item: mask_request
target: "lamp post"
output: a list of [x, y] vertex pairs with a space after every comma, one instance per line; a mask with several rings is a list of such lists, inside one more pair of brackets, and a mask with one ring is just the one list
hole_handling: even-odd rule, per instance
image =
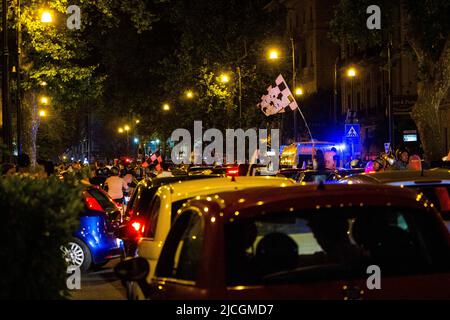
[[239, 66], [237, 67], [238, 81], [238, 90], [239, 94], [238, 98], [239, 106], [239, 122], [240, 128], [242, 125], [241, 121], [242, 115], [242, 89], [241, 74], [241, 70]]
[[391, 57], [392, 39], [391, 34], [389, 34], [388, 45], [387, 49], [388, 69], [388, 121], [389, 139], [390, 145], [393, 149], [394, 148], [394, 144], [393, 121], [392, 100], [392, 72]]
[[12, 131], [11, 124], [12, 122], [10, 106], [9, 78], [9, 58], [8, 35], [8, 26], [7, 22], [8, 10], [8, 5], [6, 0], [3, 0], [2, 2], [3, 8], [2, 12], [3, 44], [3, 50], [2, 83], [2, 118], [3, 142], [6, 146], [9, 153], [9, 156], [3, 155], [3, 160], [6, 162], [11, 162], [13, 150], [12, 137]]
[[126, 126], [125, 124], [124, 129], [126, 133], [127, 145], [127, 156], [128, 156], [130, 152], [129, 147], [129, 134], [130, 128], [127, 124]]
[[[295, 42], [293, 37], [290, 38], [291, 50], [291, 57], [290, 55], [292, 70], [292, 89], [296, 91], [296, 76], [295, 55]], [[268, 55], [268, 59], [273, 61], [279, 59], [280, 55], [278, 50], [273, 48], [269, 50]], [[294, 141], [296, 140], [297, 136], [297, 114], [294, 110], [293, 119], [293, 129]], [[282, 140], [283, 138], [283, 131], [284, 113], [282, 113], [281, 118], [282, 116], [281, 123], [281, 130]]]
[[353, 67], [352, 67], [347, 70], [347, 76], [350, 78], [351, 82], [351, 101], [350, 110], [352, 110], [353, 112], [354, 106], [354, 85], [353, 80], [356, 76], [356, 69]]
[[[351, 81], [351, 106], [349, 107], [352, 113], [354, 110], [354, 78], [355, 78], [357, 73], [355, 68], [353, 67], [349, 67], [351, 68], [348, 68], [346, 73], [347, 75], [347, 77], [349, 77]], [[351, 143], [351, 156], [353, 159], [354, 155], [354, 143], [352, 138]], [[351, 123], [353, 123], [353, 115], [351, 115], [350, 122]]]
[[[296, 77], [295, 58], [295, 45], [293, 37], [290, 38], [291, 42], [291, 46], [292, 64], [292, 88], [296, 88]], [[297, 110], [294, 110], [293, 118], [294, 134], [294, 142], [296, 142], [297, 136]]]

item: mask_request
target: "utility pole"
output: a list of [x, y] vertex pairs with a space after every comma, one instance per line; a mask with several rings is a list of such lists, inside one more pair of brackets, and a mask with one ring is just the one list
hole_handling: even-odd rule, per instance
[[391, 58], [392, 40], [392, 36], [393, 35], [389, 34], [388, 41], [387, 53], [388, 65], [388, 119], [389, 141], [392, 148], [394, 148], [394, 144], [393, 123], [392, 97], [392, 71]]
[[[295, 45], [293, 37], [291, 37], [291, 41], [292, 57], [292, 89], [295, 93], [296, 87], [296, 77], [295, 58]], [[294, 142], [296, 142], [297, 138], [297, 110], [294, 110], [293, 118], [294, 134]]]
[[2, 78], [2, 102], [3, 136], [3, 142], [6, 146], [10, 156], [3, 155], [3, 161], [11, 162], [12, 158], [13, 151], [12, 136], [12, 131], [11, 124], [12, 122], [10, 106], [9, 78], [9, 59], [8, 36], [8, 26], [7, 22], [8, 10], [7, 0], [2, 1], [3, 8], [2, 12], [3, 42], [3, 55]]

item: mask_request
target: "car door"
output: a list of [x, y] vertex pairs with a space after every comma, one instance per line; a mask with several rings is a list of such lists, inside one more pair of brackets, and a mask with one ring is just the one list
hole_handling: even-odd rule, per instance
[[178, 217], [170, 231], [165, 243], [155, 271], [151, 286], [150, 295], [149, 299], [204, 299], [207, 291], [197, 285], [200, 262], [203, 255], [204, 221], [203, 217], [196, 211], [191, 210], [185, 212]]
[[152, 276], [156, 266], [156, 262], [160, 252], [160, 248], [155, 240], [156, 231], [158, 226], [158, 221], [160, 216], [161, 206], [161, 198], [157, 193], [154, 197], [149, 209], [149, 213], [145, 220], [143, 236], [138, 245], [138, 256], [148, 259], [150, 266], [150, 273], [147, 280], [150, 280]]

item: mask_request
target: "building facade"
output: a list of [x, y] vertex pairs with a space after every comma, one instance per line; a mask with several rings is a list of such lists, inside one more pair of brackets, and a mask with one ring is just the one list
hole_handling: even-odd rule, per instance
[[[334, 14], [334, 6], [340, 1], [336, 0], [274, 0], [266, 8], [271, 11], [277, 6], [283, 6], [287, 9], [286, 20], [286, 36], [292, 37], [296, 43], [297, 75], [297, 86], [304, 87], [305, 99], [302, 109], [311, 123], [313, 134], [321, 139], [345, 141], [344, 122], [358, 123], [360, 127], [359, 145], [353, 157], [372, 157], [384, 150], [384, 143], [389, 142], [389, 108], [393, 125], [392, 143], [394, 147], [407, 147], [414, 152], [419, 152], [420, 142], [416, 127], [410, 116], [412, 107], [417, 99], [417, 65], [413, 55], [405, 51], [406, 42], [404, 30], [402, 27], [404, 18], [402, 10], [396, 13], [397, 29], [393, 31], [390, 50], [391, 58], [390, 68], [387, 60], [388, 40], [379, 48], [362, 51], [355, 47], [335, 44], [329, 37], [329, 24]], [[440, 110], [441, 128], [443, 142], [442, 151], [445, 155], [450, 148], [450, 98], [442, 103]], [[354, 78], [347, 76], [347, 72], [352, 67], [356, 70]], [[352, 119], [348, 118], [349, 113], [353, 115]], [[418, 141], [414, 141], [416, 135]]]

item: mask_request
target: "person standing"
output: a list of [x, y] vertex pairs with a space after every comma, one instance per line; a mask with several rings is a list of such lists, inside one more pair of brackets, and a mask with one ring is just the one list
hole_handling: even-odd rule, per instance
[[116, 202], [120, 204], [122, 204], [124, 199], [124, 191], [128, 191], [129, 188], [125, 180], [120, 177], [120, 172], [118, 168], [114, 166], [111, 170], [112, 175], [108, 178], [106, 179], [105, 184], [107, 186], [108, 190], [108, 195]]
[[325, 165], [326, 169], [331, 170], [336, 170], [336, 159], [337, 151], [335, 147], [332, 147], [330, 151], [326, 151], [324, 156], [325, 158]]

